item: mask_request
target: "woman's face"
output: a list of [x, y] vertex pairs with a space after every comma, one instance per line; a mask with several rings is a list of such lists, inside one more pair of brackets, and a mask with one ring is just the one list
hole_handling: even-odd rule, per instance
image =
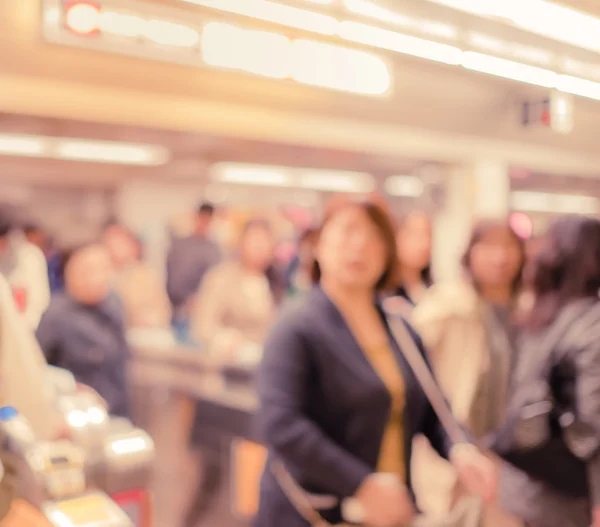
[[386, 268], [387, 250], [383, 238], [377, 226], [360, 206], [348, 206], [335, 213], [323, 227], [317, 246], [317, 258], [321, 271], [322, 280], [336, 280], [346, 287], [361, 289], [374, 289], [377, 283], [381, 278]]
[[139, 249], [136, 241], [131, 234], [119, 227], [111, 227], [105, 235], [104, 239], [106, 247], [113, 262], [118, 268], [125, 266], [137, 260]]
[[66, 268], [66, 282], [68, 290], [73, 297], [82, 303], [94, 305], [103, 301], [108, 295], [111, 289], [113, 274], [113, 269], [109, 253], [103, 245], [98, 244], [89, 246], [82, 249], [73, 255]]
[[397, 237], [397, 246], [399, 262], [401, 266], [406, 268], [420, 271], [426, 268], [430, 264], [431, 254], [431, 224], [429, 218], [422, 214], [415, 214], [407, 217], [398, 232]]
[[486, 233], [472, 249], [470, 259], [471, 268], [476, 282], [483, 286], [508, 286], [514, 282], [522, 263], [523, 256], [519, 245], [510, 231], [503, 228], [499, 228]]
[[275, 242], [272, 233], [267, 229], [262, 226], [251, 226], [244, 234], [240, 243], [240, 253], [242, 261], [251, 268], [262, 271], [268, 268], [272, 262], [274, 256]]

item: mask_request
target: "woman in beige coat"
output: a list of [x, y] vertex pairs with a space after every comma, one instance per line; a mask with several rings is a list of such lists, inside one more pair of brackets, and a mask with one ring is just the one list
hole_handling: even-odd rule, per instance
[[216, 266], [207, 273], [198, 295], [195, 310], [192, 315], [192, 335], [194, 339], [206, 346], [210, 353], [226, 361], [240, 359], [240, 353], [250, 346], [261, 346], [275, 314], [277, 305], [286, 291], [283, 276], [273, 266], [275, 240], [268, 222], [258, 219], [248, 221], [241, 234], [236, 256]]
[[[454, 414], [476, 437], [481, 438], [494, 431], [503, 420], [516, 336], [515, 313], [525, 255], [523, 242], [505, 222], [488, 221], [480, 224], [474, 229], [463, 260], [465, 279], [452, 283], [436, 284], [429, 290], [413, 312], [411, 320], [423, 339], [439, 382], [450, 403]], [[457, 494], [456, 479], [450, 466], [427, 448], [420, 448], [419, 456], [414, 465], [417, 492], [422, 508], [428, 512], [442, 515], [447, 512]], [[493, 525], [511, 525], [508, 518], [499, 519], [499, 511], [495, 511]]]

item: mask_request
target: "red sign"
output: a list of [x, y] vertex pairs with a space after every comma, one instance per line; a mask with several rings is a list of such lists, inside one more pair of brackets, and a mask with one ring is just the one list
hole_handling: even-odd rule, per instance
[[12, 291], [14, 300], [17, 308], [19, 312], [23, 313], [26, 309], [27, 305], [27, 290], [22, 287], [12, 287]]

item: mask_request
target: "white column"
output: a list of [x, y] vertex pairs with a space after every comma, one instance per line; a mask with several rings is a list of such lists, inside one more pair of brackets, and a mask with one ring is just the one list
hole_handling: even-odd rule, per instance
[[508, 215], [510, 204], [510, 181], [507, 164], [487, 160], [466, 165], [452, 167], [447, 171], [445, 181], [446, 189], [444, 206], [437, 214], [434, 227], [433, 250], [433, 265], [436, 280], [448, 280], [458, 278], [461, 273], [461, 258], [466, 246], [472, 228], [477, 219], [490, 218], [504, 218]]

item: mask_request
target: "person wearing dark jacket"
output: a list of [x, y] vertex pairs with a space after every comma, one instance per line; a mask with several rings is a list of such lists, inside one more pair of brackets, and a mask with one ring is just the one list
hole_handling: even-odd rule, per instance
[[510, 462], [500, 480], [500, 498], [504, 507], [532, 527], [600, 527], [600, 298], [600, 219], [573, 216], [559, 219], [542, 239], [533, 261], [530, 276], [534, 302], [526, 319], [525, 329], [515, 370], [507, 424], [499, 434], [503, 446], [497, 449]]
[[65, 258], [65, 291], [52, 297], [49, 308], [42, 317], [36, 335], [49, 364], [70, 371], [79, 382], [92, 388], [106, 401], [110, 415], [130, 418], [130, 405], [127, 390], [127, 366], [130, 354], [125, 332], [124, 311], [118, 297], [111, 292], [112, 268], [109, 255], [104, 246], [98, 243], [88, 242], [68, 251]]
[[[494, 477], [492, 463], [469, 444], [452, 445], [389, 329], [385, 319], [375, 300], [377, 293], [392, 285], [397, 261], [394, 227], [385, 211], [374, 202], [339, 201], [328, 212], [318, 235], [313, 279], [317, 286], [287, 307], [267, 339], [258, 383], [260, 402], [258, 425], [270, 453], [261, 483], [259, 506], [255, 527], [306, 527], [310, 524], [294, 506], [272, 470], [275, 462], [280, 462], [300, 487], [321, 503], [332, 497], [335, 503], [319, 511], [328, 522], [335, 524], [342, 522], [340, 502], [353, 496], [364, 513], [364, 523], [373, 527], [390, 527], [410, 523], [415, 511], [411, 488], [410, 467], [412, 438], [423, 433], [441, 455], [451, 459], [468, 488], [487, 495], [493, 493]], [[390, 474], [396, 484], [382, 483], [379, 473]], [[410, 329], [416, 344], [422, 349], [419, 337]]]
[[181, 340], [189, 340], [189, 322], [191, 312], [194, 308], [193, 301], [208, 270], [221, 261], [221, 251], [218, 245], [209, 238], [209, 231], [215, 211], [214, 205], [208, 203], [204, 203], [198, 208], [195, 220], [195, 230], [192, 235], [184, 238], [177, 237], [173, 239], [168, 253], [166, 266], [167, 282], [167, 292], [173, 308], [173, 326]]

